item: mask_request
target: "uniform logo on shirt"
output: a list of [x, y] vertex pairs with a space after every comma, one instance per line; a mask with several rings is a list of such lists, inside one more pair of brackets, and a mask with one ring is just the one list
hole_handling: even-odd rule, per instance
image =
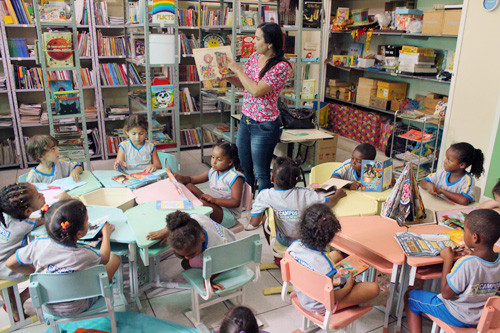
[[217, 223], [212, 221], [214, 226], [214, 228], [218, 235], [222, 237], [223, 238], [225, 238], [225, 235], [224, 230], [222, 226], [223, 225], [221, 225]]
[[277, 212], [280, 219], [295, 219], [299, 217], [299, 211], [297, 210], [281, 210]]
[[470, 294], [476, 295], [483, 294], [494, 294], [500, 287], [500, 282], [495, 282], [497, 283], [483, 283], [477, 284], [472, 286]]
[[58, 267], [57, 265], [53, 265], [51, 264], [47, 266], [46, 272], [49, 273], [69, 273], [73, 272], [73, 270], [63, 267]]
[[0, 226], [0, 241], [7, 242], [8, 242], [9, 238], [10, 238], [11, 232], [7, 230], [2, 226]]

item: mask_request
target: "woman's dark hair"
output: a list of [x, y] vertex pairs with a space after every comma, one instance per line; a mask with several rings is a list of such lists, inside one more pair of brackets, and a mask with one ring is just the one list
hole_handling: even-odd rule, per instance
[[135, 114], [131, 114], [127, 119], [125, 122], [123, 129], [124, 132], [128, 132], [130, 130], [135, 127], [140, 127], [146, 130], [147, 132], [148, 128], [148, 122], [146, 117], [142, 115]]
[[493, 188], [492, 191], [493, 196], [494, 198], [496, 194], [497, 195], [500, 197], [500, 180], [499, 178], [496, 184]]
[[341, 230], [341, 226], [338, 220], [330, 208], [324, 204], [315, 204], [310, 206], [303, 212], [299, 226], [299, 232], [302, 242], [308, 246], [320, 250], [324, 250], [331, 241], [337, 232]]
[[233, 163], [234, 168], [240, 172], [244, 172], [241, 166], [238, 154], [238, 150], [237, 145], [229, 142], [223, 139], [219, 139], [216, 143], [215, 146], [220, 147], [222, 150], [225, 156], [228, 156]]
[[167, 240], [169, 245], [175, 250], [183, 250], [195, 247], [200, 244], [203, 233], [203, 229], [197, 221], [190, 217], [188, 213], [176, 211], [166, 216], [167, 227], [170, 232]]
[[458, 154], [458, 159], [460, 163], [466, 163], [466, 169], [470, 164], [471, 168], [470, 172], [474, 177], [479, 178], [484, 171], [483, 165], [484, 161], [484, 155], [480, 149], [475, 149], [471, 144], [464, 142], [460, 142], [462, 143], [457, 143], [450, 146], [451, 149], [455, 150]]
[[50, 207], [45, 216], [46, 220], [46, 227], [48, 235], [57, 242], [66, 245], [74, 245], [77, 241], [77, 233], [84, 228], [85, 221], [87, 216], [87, 210], [84, 204], [80, 201], [76, 199], [68, 199], [57, 202]]
[[259, 74], [259, 80], [274, 66], [280, 62], [284, 61], [291, 67], [292, 67], [290, 63], [284, 58], [283, 41], [283, 35], [282, 31], [280, 27], [277, 23], [261, 23], [257, 28], [263, 32], [264, 40], [267, 43], [272, 44], [273, 49], [275, 52], [275, 56], [269, 59], [266, 64], [262, 69]]
[[5, 186], [0, 190], [0, 222], [6, 227], [3, 214], [4, 213], [16, 219], [24, 219], [28, 217], [25, 213], [26, 209], [29, 208], [34, 198], [30, 195], [29, 190], [31, 184], [25, 182], [23, 183], [18, 183]]
[[236, 306], [227, 313], [221, 324], [220, 328], [219, 333], [238, 333], [242, 332], [249, 333], [259, 333], [258, 324], [256, 319], [253, 313], [249, 308], [242, 306]]
[[294, 188], [300, 178], [301, 172], [299, 166], [299, 162], [295, 161], [289, 157], [277, 157], [273, 165], [272, 173], [273, 177], [274, 184], [277, 189], [286, 190]]

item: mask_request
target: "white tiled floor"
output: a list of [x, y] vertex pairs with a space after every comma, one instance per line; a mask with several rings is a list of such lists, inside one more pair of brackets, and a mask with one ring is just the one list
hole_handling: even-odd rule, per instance
[[[260, 321], [264, 324], [263, 329], [272, 333], [291, 332], [301, 326], [301, 317], [292, 305], [288, 305], [283, 302], [279, 295], [263, 296], [262, 290], [267, 287], [278, 286], [282, 283], [280, 274], [278, 270], [262, 272], [260, 280], [256, 283], [249, 285], [246, 291], [246, 297], [245, 304], [254, 310]], [[188, 290], [164, 289], [152, 289], [140, 298], [145, 313], [167, 320], [186, 325], [191, 325], [182, 312], [190, 307], [190, 296]], [[355, 332], [382, 332], [384, 314], [381, 310], [375, 309], [356, 322]], [[181, 152], [181, 160], [182, 174], [191, 175], [198, 174], [208, 168], [200, 162], [200, 150], [191, 150]], [[209, 308], [203, 311], [202, 320], [209, 328], [221, 321], [230, 306], [227, 302]], [[182, 269], [177, 258], [168, 258], [161, 263], [162, 278], [177, 276]], [[26, 170], [6, 170], [0, 172], [0, 187], [15, 182], [18, 176], [28, 171]], [[341, 139], [337, 155], [339, 162], [349, 158], [356, 143]], [[263, 262], [270, 262], [274, 258], [265, 240], [261, 228], [257, 231], [239, 233], [237, 237], [244, 237], [252, 233], [259, 232], [263, 241]], [[27, 328], [19, 331], [34, 333], [47, 331], [47, 326], [37, 323]], [[92, 165], [94, 169], [110, 169], [113, 161], [93, 161]], [[0, 309], [0, 328], [7, 323], [7, 317], [4, 311]], [[430, 331], [430, 324], [426, 322], [426, 331]], [[394, 330], [394, 324], [391, 320], [390, 330]], [[117, 306], [117, 310], [123, 310], [123, 306]], [[116, 298], [114, 302], [120, 302]], [[402, 331], [407, 332], [406, 327]]]

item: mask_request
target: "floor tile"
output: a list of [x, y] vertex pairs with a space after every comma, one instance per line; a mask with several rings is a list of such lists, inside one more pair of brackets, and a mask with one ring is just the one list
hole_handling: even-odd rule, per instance
[[[264, 325], [261, 329], [271, 333], [278, 332], [288, 333], [293, 331], [296, 329], [301, 327], [302, 317], [298, 311], [291, 305], [286, 305], [286, 306], [264, 313], [260, 314], [257, 316]], [[258, 309], [254, 309], [254, 311], [258, 311]]]

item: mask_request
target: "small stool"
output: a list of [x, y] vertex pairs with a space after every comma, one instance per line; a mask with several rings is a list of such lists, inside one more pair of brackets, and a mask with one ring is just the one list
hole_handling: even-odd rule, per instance
[[[21, 281], [0, 280], [0, 289], [2, 293], [7, 311], [9, 319], [10, 325], [2, 328], [0, 328], [0, 332], [10, 332], [14, 331], [38, 321], [37, 315], [25, 318], [23, 308], [21, 301], [20, 294], [17, 285], [22, 282], [27, 280], [27, 278]], [[14, 289], [14, 293], [16, 305], [19, 314], [20, 320], [17, 322], [14, 321], [12, 303], [11, 305], [8, 290], [9, 286]]]

